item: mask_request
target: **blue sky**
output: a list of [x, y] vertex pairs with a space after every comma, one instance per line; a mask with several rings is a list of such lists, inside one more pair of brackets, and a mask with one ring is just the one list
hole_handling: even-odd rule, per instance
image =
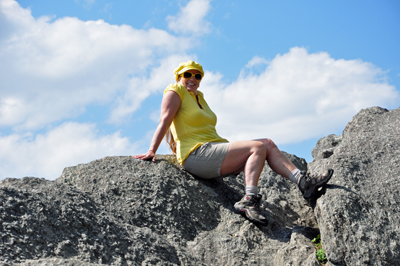
[[[396, 0], [364, 1], [213, 1], [206, 0], [177, 1], [116, 1], [92, 0], [24, 1], [0, 0], [0, 178], [34, 176], [54, 179], [61, 175], [63, 168], [108, 156], [136, 154], [146, 152], [158, 121], [162, 94], [166, 86], [174, 81], [173, 70], [180, 62], [192, 59], [202, 64], [206, 72], [200, 88], [218, 118], [217, 129], [220, 135], [232, 141], [268, 137], [274, 140], [282, 150], [312, 161], [311, 151], [318, 139], [329, 134], [340, 134], [353, 116], [364, 107], [379, 106], [392, 109], [400, 107], [400, 2]], [[170, 153], [163, 143], [157, 153]]]

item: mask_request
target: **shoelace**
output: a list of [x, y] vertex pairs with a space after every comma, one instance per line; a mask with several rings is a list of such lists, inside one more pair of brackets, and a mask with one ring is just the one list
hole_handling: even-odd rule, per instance
[[312, 179], [316, 179], [312, 177], [311, 178], [310, 173], [303, 171], [302, 174], [304, 176], [306, 184], [307, 183], [311, 183]]
[[260, 200], [262, 199], [255, 197], [252, 199], [252, 201], [254, 209], [259, 210], [260, 210]]

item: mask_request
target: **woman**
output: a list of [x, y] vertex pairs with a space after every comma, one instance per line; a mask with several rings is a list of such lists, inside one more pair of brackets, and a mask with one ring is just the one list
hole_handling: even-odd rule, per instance
[[270, 139], [263, 139], [229, 142], [217, 134], [215, 127], [217, 119], [205, 100], [202, 92], [198, 91], [204, 72], [201, 65], [193, 61], [182, 62], [175, 71], [175, 76], [177, 83], [171, 84], [165, 89], [161, 107], [161, 116], [159, 124], [155, 132], [149, 149], [147, 153], [133, 156], [138, 159], [155, 161], [155, 154], [163, 138], [167, 133], [167, 140], [172, 150], [176, 155], [179, 162], [187, 171], [201, 178], [212, 178], [244, 171], [245, 181], [245, 196], [234, 205], [235, 209], [246, 214], [249, 220], [263, 225], [267, 225], [267, 219], [260, 214], [259, 205], [261, 198], [257, 186], [260, 175], [266, 160], [272, 170], [296, 183], [306, 199], [312, 197], [316, 190], [327, 183], [333, 174], [333, 170], [329, 169], [322, 175], [318, 177], [311, 177], [297, 169], [293, 164], [277, 147]]

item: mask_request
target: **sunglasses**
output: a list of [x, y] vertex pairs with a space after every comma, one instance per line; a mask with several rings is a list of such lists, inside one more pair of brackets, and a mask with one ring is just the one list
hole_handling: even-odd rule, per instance
[[183, 75], [183, 77], [186, 79], [190, 79], [194, 74], [194, 78], [199, 81], [202, 79], [202, 75], [198, 73], [193, 74], [193, 73], [188, 72], [184, 72]]

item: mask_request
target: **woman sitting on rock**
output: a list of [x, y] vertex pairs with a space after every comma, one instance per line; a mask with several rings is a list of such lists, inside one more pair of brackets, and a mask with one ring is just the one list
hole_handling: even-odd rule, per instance
[[147, 153], [133, 156], [138, 159], [155, 161], [155, 154], [163, 138], [167, 133], [167, 141], [178, 160], [185, 170], [198, 177], [206, 179], [237, 173], [244, 171], [245, 181], [245, 196], [238, 202], [234, 206], [237, 211], [245, 213], [249, 220], [263, 225], [267, 225], [267, 220], [260, 212], [259, 205], [261, 198], [257, 187], [260, 175], [266, 160], [273, 171], [280, 175], [289, 179], [297, 184], [305, 199], [312, 197], [317, 189], [327, 183], [333, 174], [333, 169], [326, 170], [323, 175], [316, 177], [311, 177], [298, 169], [292, 163], [278, 148], [270, 138], [229, 142], [217, 134], [215, 127], [217, 119], [205, 100], [202, 92], [197, 90], [204, 75], [203, 69], [200, 64], [193, 61], [182, 62], [175, 71], [175, 76], [177, 83], [171, 84], [165, 89], [161, 107], [161, 116], [159, 124], [155, 132], [149, 149]]

